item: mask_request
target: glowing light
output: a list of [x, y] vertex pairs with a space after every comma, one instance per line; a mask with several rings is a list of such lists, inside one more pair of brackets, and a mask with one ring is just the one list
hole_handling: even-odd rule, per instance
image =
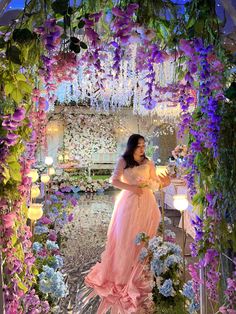
[[28, 218], [32, 220], [36, 220], [41, 218], [43, 214], [43, 208], [42, 210], [43, 205], [41, 204], [36, 203], [32, 203], [29, 208], [28, 211]]
[[174, 201], [173, 203], [175, 208], [180, 211], [183, 211], [187, 209], [189, 204], [187, 197], [185, 194], [178, 194], [173, 196]]

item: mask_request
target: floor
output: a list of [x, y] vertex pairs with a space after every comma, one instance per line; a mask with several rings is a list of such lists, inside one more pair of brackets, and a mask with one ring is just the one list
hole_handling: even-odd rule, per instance
[[[91, 292], [83, 283], [84, 277], [92, 265], [94, 265], [99, 258], [103, 250], [106, 239], [106, 234], [108, 226], [112, 213], [114, 204], [118, 191], [99, 195], [95, 194], [84, 194], [79, 197], [78, 205], [74, 210], [74, 221], [62, 230], [63, 241], [64, 245], [62, 251], [65, 257], [64, 273], [69, 287], [69, 295], [65, 298], [61, 300], [54, 312], [58, 314], [95, 314], [98, 306], [99, 300], [98, 296], [89, 302], [86, 302], [86, 296]], [[177, 227], [179, 222], [180, 217], [178, 211], [166, 209], [164, 214], [171, 218], [173, 224], [171, 228], [176, 234], [177, 243], [181, 245], [182, 241], [182, 230]], [[186, 254], [189, 254], [189, 245], [192, 241], [191, 237], [187, 235], [186, 248]], [[186, 257], [188, 263], [192, 257]]]

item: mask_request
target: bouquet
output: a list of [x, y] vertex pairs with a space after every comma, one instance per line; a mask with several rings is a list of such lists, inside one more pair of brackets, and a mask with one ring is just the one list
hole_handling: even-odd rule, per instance
[[143, 177], [139, 177], [136, 179], [138, 187], [141, 188], [148, 188], [152, 190], [154, 192], [160, 189], [161, 184], [158, 181], [150, 179], [144, 179]]

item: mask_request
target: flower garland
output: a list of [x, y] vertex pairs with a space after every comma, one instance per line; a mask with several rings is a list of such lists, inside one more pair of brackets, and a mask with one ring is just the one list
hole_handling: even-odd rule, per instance
[[[29, 192], [31, 184], [31, 179], [26, 176], [30, 170], [31, 166], [35, 161], [34, 157], [36, 147], [33, 136], [27, 143], [25, 152], [20, 139], [24, 141], [27, 140], [30, 134], [30, 123], [25, 117], [26, 110], [22, 107], [18, 107], [12, 114], [3, 115], [1, 124], [7, 133], [15, 132], [18, 141], [14, 145], [14, 150], [9, 146], [8, 154], [5, 157], [4, 165], [1, 166], [4, 168], [3, 183], [8, 191], [15, 190], [11, 196], [12, 204], [10, 203], [7, 195], [1, 195], [1, 213], [0, 217], [1, 223], [1, 249], [5, 262], [3, 266], [6, 283], [4, 287], [4, 295], [6, 306], [6, 313], [12, 314], [15, 313], [22, 313], [22, 308], [29, 308], [29, 304], [32, 299], [37, 300], [34, 306], [35, 311], [41, 311], [41, 313], [47, 313], [49, 309], [47, 302], [41, 302], [38, 296], [32, 288], [32, 284], [35, 282], [34, 257], [32, 253], [30, 239], [32, 235], [29, 229], [26, 225], [26, 212], [25, 203], [29, 196]], [[8, 145], [14, 142], [4, 142]]]
[[[191, 57], [188, 62], [188, 67], [189, 71], [185, 78], [187, 82], [186, 87], [183, 91], [181, 102], [184, 120], [182, 122], [181, 131], [188, 130], [190, 134], [190, 152], [187, 158], [186, 167], [190, 170], [186, 177], [194, 205], [201, 206], [202, 214], [201, 218], [197, 217], [193, 223], [196, 233], [195, 241], [191, 247], [193, 256], [200, 256], [199, 262], [190, 266], [190, 271], [193, 281], [193, 290], [198, 294], [200, 278], [198, 273], [200, 268], [206, 269], [206, 287], [211, 301], [217, 303], [219, 299], [218, 290], [218, 285], [221, 274], [219, 271], [220, 255], [218, 244], [218, 227], [220, 219], [223, 219], [217, 211], [217, 203], [220, 197], [219, 192], [213, 190], [214, 187], [208, 177], [216, 167], [216, 159], [218, 155], [218, 150], [221, 119], [219, 112], [219, 106], [220, 102], [223, 98], [222, 94], [223, 80], [222, 72], [223, 66], [214, 53], [211, 46], [205, 47], [201, 40], [197, 39], [193, 41], [181, 40], [180, 48], [187, 57]], [[189, 104], [193, 100], [189, 98], [188, 91], [189, 87], [194, 87], [195, 77], [199, 78], [199, 84], [197, 87], [199, 102], [197, 107], [193, 113], [189, 113]], [[202, 181], [199, 186], [199, 179]], [[208, 192], [211, 188], [211, 193]]]

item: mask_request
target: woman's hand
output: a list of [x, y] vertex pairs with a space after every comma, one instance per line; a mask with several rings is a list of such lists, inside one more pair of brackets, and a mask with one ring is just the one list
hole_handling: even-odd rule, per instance
[[143, 189], [137, 186], [134, 185], [130, 187], [130, 191], [139, 196], [141, 196], [143, 193]]
[[161, 188], [163, 188], [167, 186], [171, 183], [170, 178], [167, 174], [163, 174], [165, 175], [159, 175], [159, 178], [161, 182]]

